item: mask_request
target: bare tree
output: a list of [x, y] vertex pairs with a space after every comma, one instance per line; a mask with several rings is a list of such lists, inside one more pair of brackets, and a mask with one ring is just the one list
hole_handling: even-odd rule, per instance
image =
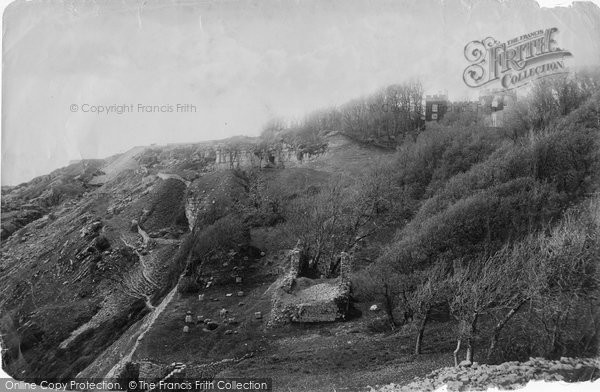
[[[457, 260], [454, 265], [454, 275], [449, 279], [450, 303], [451, 314], [459, 321], [457, 341], [457, 347], [454, 353], [455, 364], [458, 365], [457, 356], [463, 342], [466, 343], [466, 361], [472, 362], [475, 350], [473, 339], [476, 333], [479, 317], [496, 310], [510, 308], [506, 318], [511, 318], [521, 305], [522, 301], [526, 300], [522, 291], [525, 281], [514, 275], [514, 271], [519, 270], [511, 258], [504, 258], [502, 254], [496, 254], [490, 257], [482, 256], [468, 262]], [[507, 322], [499, 322], [497, 335]]]
[[[403, 299], [402, 294], [410, 290], [414, 290], [414, 286], [410, 277], [390, 270], [380, 265], [373, 264], [361, 271], [359, 276], [354, 277], [362, 296], [368, 299], [382, 302], [391, 330], [395, 330], [400, 325], [407, 320], [401, 320], [396, 317], [396, 311]], [[406, 300], [402, 305], [407, 306]]]
[[351, 179], [341, 179], [328, 185], [315, 195], [309, 194], [295, 200], [286, 211], [287, 228], [293, 238], [300, 238], [305, 246], [304, 251], [308, 258], [313, 260], [313, 264], [318, 265], [323, 263], [331, 268], [324, 268], [329, 274], [336, 270], [336, 257], [341, 252], [348, 252], [363, 240], [388, 227], [394, 220], [395, 199], [392, 185], [389, 179], [390, 171], [386, 168], [379, 166], [377, 168], [357, 178]]
[[417, 355], [421, 353], [423, 338], [426, 326], [430, 319], [431, 311], [434, 306], [444, 303], [447, 299], [447, 281], [446, 276], [447, 272], [445, 266], [440, 263], [425, 272], [428, 275], [424, 278], [413, 275], [413, 279], [423, 280], [412, 293], [409, 300], [409, 304], [413, 312], [414, 317], [418, 320], [418, 327], [414, 350]]

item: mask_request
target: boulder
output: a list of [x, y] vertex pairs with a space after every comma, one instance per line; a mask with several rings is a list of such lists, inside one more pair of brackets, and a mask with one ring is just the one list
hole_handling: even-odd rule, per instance
[[95, 231], [97, 231], [102, 227], [102, 223], [99, 221], [95, 221], [91, 223], [90, 227], [91, 231], [97, 232]]
[[235, 318], [231, 317], [227, 319], [226, 323], [229, 325], [237, 325], [238, 323], [238, 322]]
[[98, 250], [102, 252], [110, 248], [110, 243], [107, 237], [103, 235], [100, 235], [93, 240], [93, 246]]

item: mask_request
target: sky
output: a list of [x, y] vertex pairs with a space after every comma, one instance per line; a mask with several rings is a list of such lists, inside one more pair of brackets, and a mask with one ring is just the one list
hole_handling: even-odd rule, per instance
[[[258, 135], [263, 124], [272, 117], [297, 118], [317, 108], [340, 104], [385, 86], [412, 78], [421, 79], [427, 92], [448, 91], [451, 97], [460, 98], [472, 93], [462, 83], [463, 49], [467, 41], [491, 35], [505, 40], [535, 29], [559, 25], [561, 44], [572, 50], [579, 65], [600, 64], [600, 45], [581, 35], [579, 22], [542, 11], [530, 0], [521, 10], [507, 5], [499, 15], [465, 14], [447, 4], [471, 3], [475, 0], [445, 0], [442, 8], [436, 0], [413, 1], [408, 6], [393, 1], [237, 0], [207, 1], [185, 0], [69, 0], [21, 0], [10, 5], [3, 14], [2, 154], [1, 183], [15, 185], [82, 158], [102, 158], [141, 145], [212, 140], [241, 134]], [[542, 6], [569, 5], [569, 1], [541, 1]], [[596, 25], [600, 22], [587, 20], [580, 25]], [[499, 24], [496, 16], [508, 18]]]

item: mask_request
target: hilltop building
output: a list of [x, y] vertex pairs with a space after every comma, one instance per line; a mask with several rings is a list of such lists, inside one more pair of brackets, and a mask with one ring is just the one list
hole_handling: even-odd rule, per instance
[[425, 121], [438, 121], [442, 119], [448, 109], [449, 103], [448, 98], [446, 94], [438, 94], [434, 95], [426, 95], [425, 102]]
[[508, 91], [504, 90], [482, 90], [479, 95], [479, 106], [482, 108], [482, 112], [486, 115], [486, 121], [490, 127], [502, 127], [504, 124], [506, 109], [515, 104], [517, 97], [515, 90]]
[[458, 101], [454, 102], [450, 102], [447, 113], [462, 113], [469, 112], [478, 113], [480, 110], [478, 101]]
[[504, 127], [506, 109], [514, 105], [517, 100], [517, 95], [515, 91], [497, 90], [482, 90], [479, 94], [478, 100], [472, 101], [450, 101], [446, 94], [427, 95], [424, 102], [425, 110], [423, 120], [428, 121], [440, 121], [446, 114], [453, 113], [474, 113], [482, 117], [486, 126], [495, 127]]

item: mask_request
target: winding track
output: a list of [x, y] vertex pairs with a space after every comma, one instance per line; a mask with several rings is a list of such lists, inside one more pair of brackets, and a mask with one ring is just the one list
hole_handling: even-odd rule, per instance
[[130, 351], [117, 362], [106, 375], [104, 379], [112, 379], [116, 377], [120, 371], [132, 358], [140, 343], [143, 339], [145, 335], [151, 328], [160, 315], [166, 308], [176, 294], [178, 285], [185, 272], [180, 275], [177, 283], [169, 293], [157, 307], [153, 308], [151, 313], [145, 317], [145, 321], [140, 328], [141, 331]]

